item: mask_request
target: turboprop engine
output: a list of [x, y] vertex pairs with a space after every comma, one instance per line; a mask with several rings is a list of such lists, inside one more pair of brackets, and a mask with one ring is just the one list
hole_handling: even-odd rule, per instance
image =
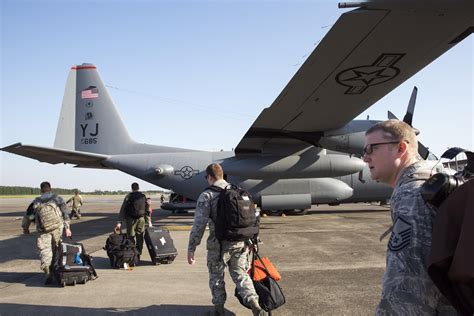
[[339, 180], [331, 178], [312, 178], [310, 179], [292, 179], [270, 180], [246, 180], [240, 183], [243, 188], [251, 193], [255, 201], [259, 204], [263, 210], [305, 209], [310, 209], [312, 204], [337, 203], [352, 196], [354, 190], [345, 183]]
[[365, 167], [365, 163], [361, 159], [338, 154], [329, 154], [331, 155], [296, 156], [276, 157], [278, 156], [255, 157], [232, 159], [227, 160], [222, 163], [223, 168], [226, 174], [249, 179], [269, 179], [273, 178], [282, 179], [315, 178], [342, 176], [359, 172]]

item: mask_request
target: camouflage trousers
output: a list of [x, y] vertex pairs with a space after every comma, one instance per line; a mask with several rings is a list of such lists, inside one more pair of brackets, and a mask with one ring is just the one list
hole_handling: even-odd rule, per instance
[[74, 208], [76, 207], [72, 207], [71, 212], [69, 217], [70, 217], [71, 220], [74, 216], [78, 218], [79, 220], [81, 217], [80, 207]]
[[57, 247], [62, 235], [63, 228], [62, 226], [48, 233], [41, 232], [37, 240], [37, 246], [40, 258], [41, 264], [40, 263], [41, 270], [43, 270], [51, 265], [53, 256], [53, 246]]
[[140, 217], [135, 219], [133, 218], [127, 217], [125, 221], [126, 221], [127, 236], [130, 238], [134, 238], [139, 255], [141, 255], [143, 247], [144, 237], [145, 221], [144, 217]]
[[225, 289], [225, 283], [224, 279], [225, 269], [228, 266], [230, 275], [236, 286], [238, 292], [247, 304], [252, 298], [258, 301], [258, 297], [256, 293], [251, 279], [247, 272], [249, 268], [249, 249], [244, 242], [232, 242], [222, 241], [221, 252], [217, 249], [208, 249], [207, 258], [207, 262], [209, 273], [209, 285], [212, 296], [212, 303], [216, 305], [225, 303], [227, 297]]

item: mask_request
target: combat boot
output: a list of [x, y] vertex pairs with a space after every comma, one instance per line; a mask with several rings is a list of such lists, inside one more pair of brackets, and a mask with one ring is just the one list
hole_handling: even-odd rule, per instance
[[49, 285], [52, 284], [53, 280], [53, 276], [51, 272], [50, 273], [50, 269], [51, 268], [47, 267], [43, 269], [44, 272], [46, 277], [45, 281], [45, 285]]
[[214, 306], [214, 315], [217, 316], [223, 316], [225, 315], [225, 311], [224, 304], [218, 304]]
[[251, 307], [253, 315], [256, 316], [264, 316], [268, 315], [260, 306], [257, 300], [252, 298], [249, 302], [249, 306]]

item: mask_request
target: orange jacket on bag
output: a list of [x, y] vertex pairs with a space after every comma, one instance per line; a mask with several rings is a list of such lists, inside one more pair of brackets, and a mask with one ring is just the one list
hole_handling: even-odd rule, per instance
[[[264, 264], [268, 272], [270, 277], [276, 281], [282, 280], [281, 279], [281, 275], [267, 257], [264, 257], [260, 259], [256, 259], [254, 262], [255, 268], [253, 279], [255, 281], [259, 281], [264, 279], [267, 275], [266, 270], [265, 272]], [[251, 274], [252, 266], [248, 272], [250, 274]]]

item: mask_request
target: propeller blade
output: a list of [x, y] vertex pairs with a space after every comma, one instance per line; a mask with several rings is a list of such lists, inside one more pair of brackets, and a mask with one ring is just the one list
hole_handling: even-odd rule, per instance
[[390, 111], [388, 111], [388, 119], [394, 119], [398, 120], [398, 118]]
[[409, 102], [408, 106], [407, 111], [403, 119], [403, 121], [411, 126], [412, 126], [413, 115], [416, 101], [417, 93], [418, 90], [416, 86], [413, 89]]
[[418, 141], [418, 152], [421, 157], [425, 160], [428, 158], [429, 153], [430, 153], [428, 148], [424, 146], [421, 142]]

